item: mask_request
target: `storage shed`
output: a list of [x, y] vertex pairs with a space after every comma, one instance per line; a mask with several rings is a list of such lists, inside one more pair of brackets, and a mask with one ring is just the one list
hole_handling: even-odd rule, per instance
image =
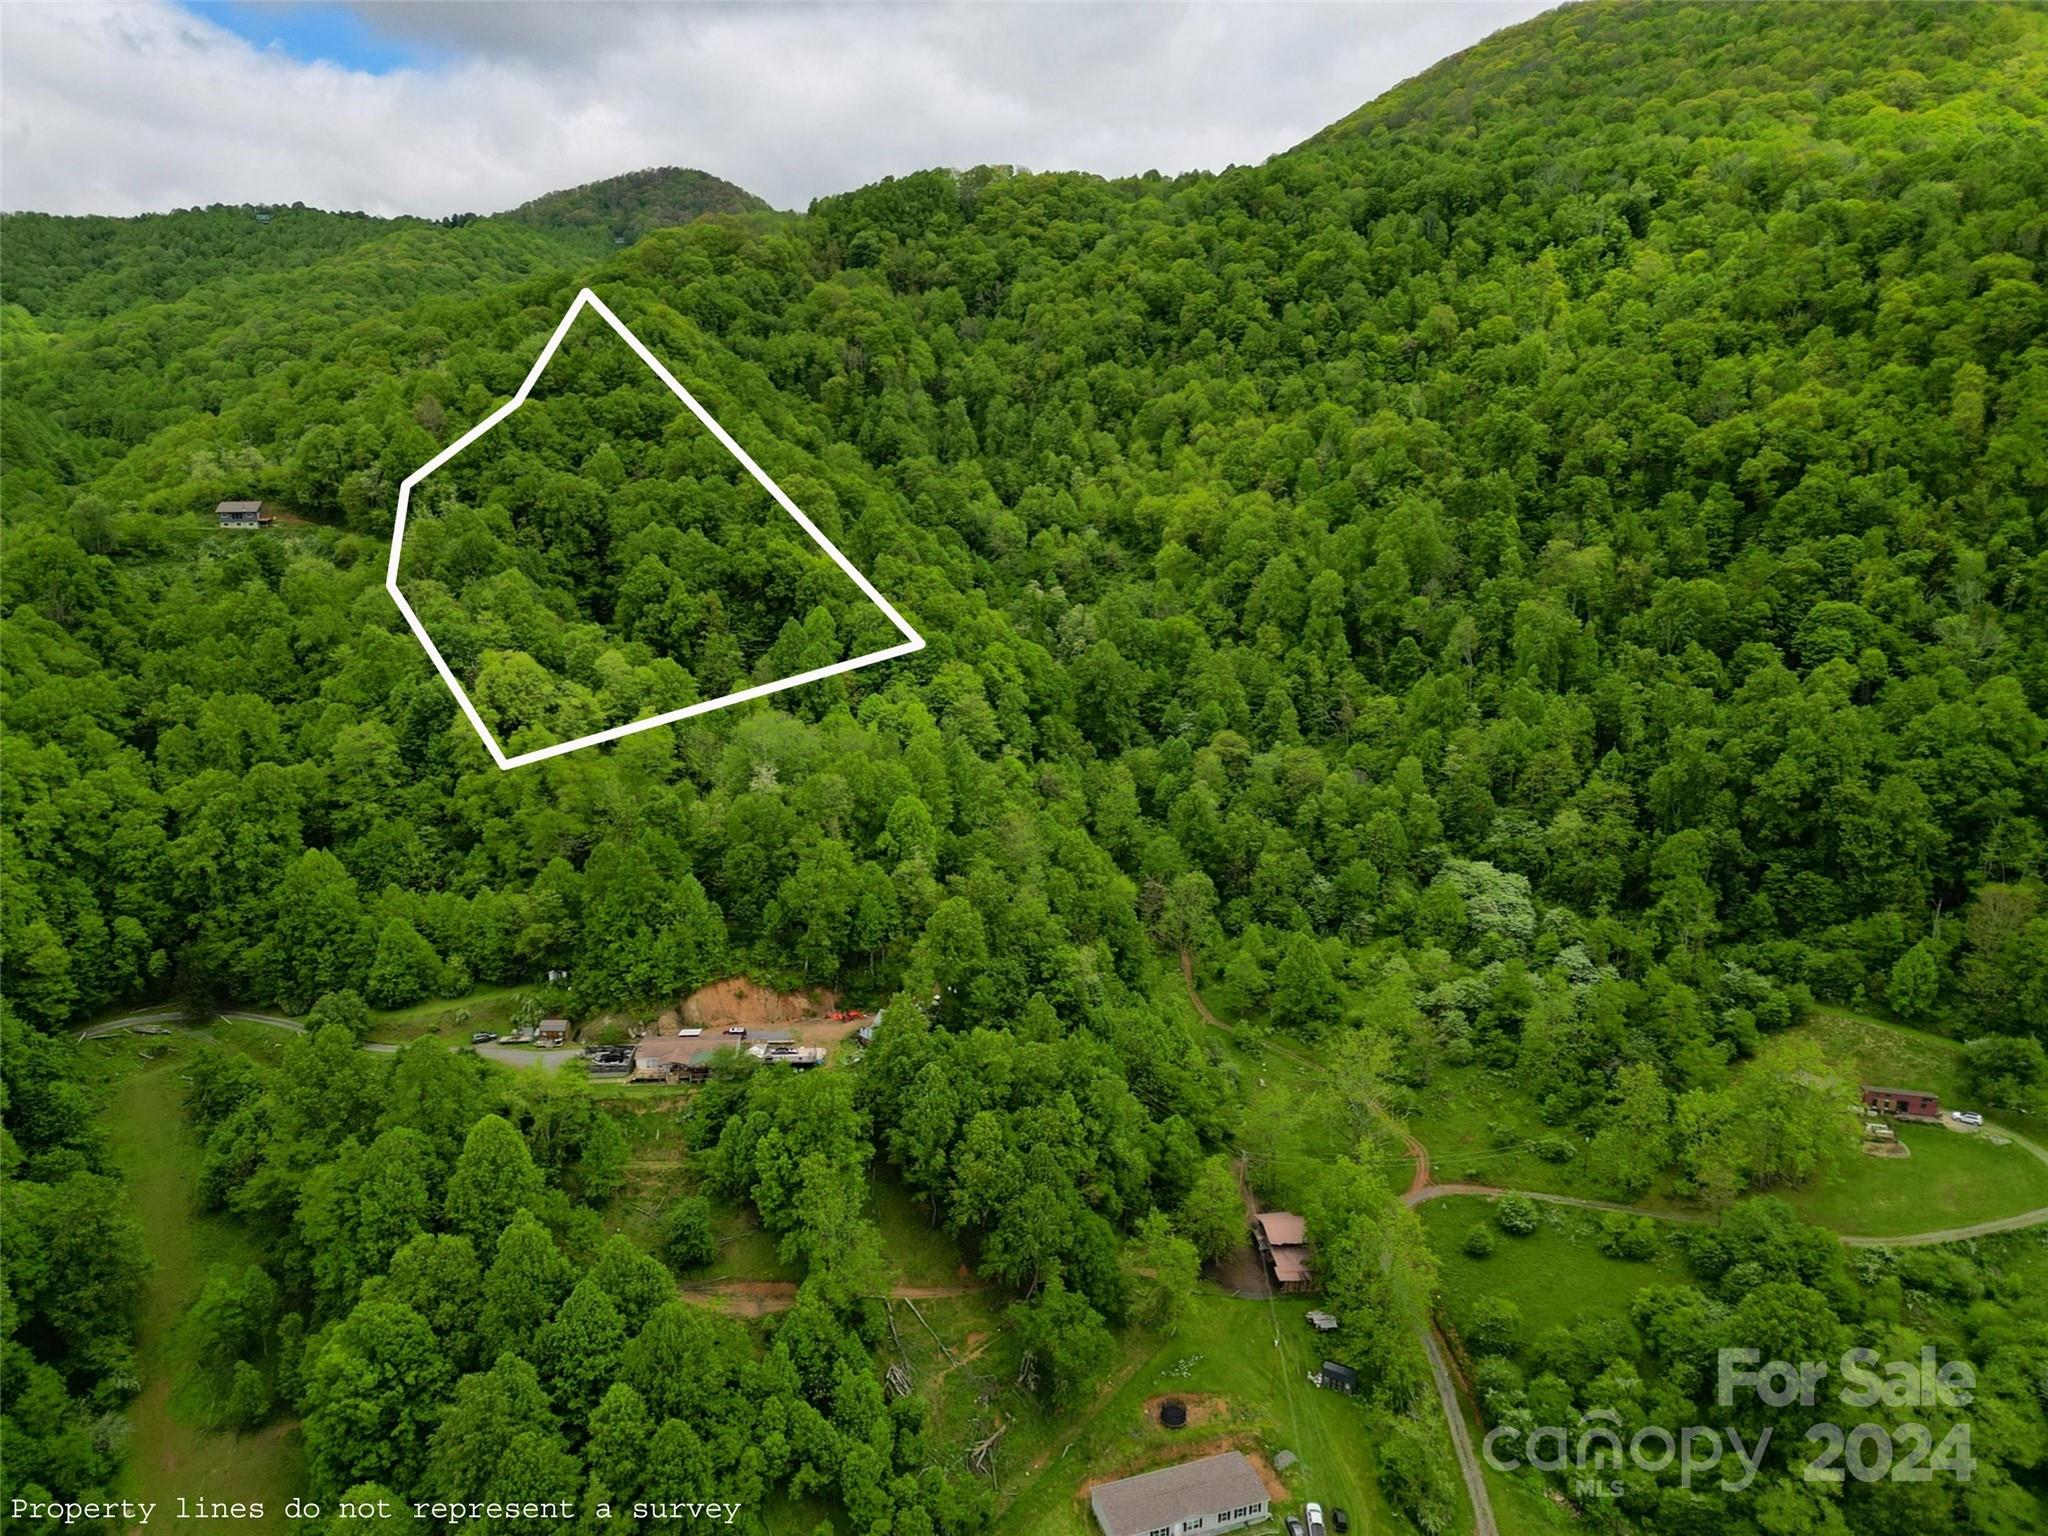
[[1937, 1095], [1931, 1092], [1864, 1085], [1861, 1090], [1862, 1102], [1867, 1110], [1904, 1119], [1940, 1121], [1941, 1109]]
[[1348, 1394], [1354, 1393], [1358, 1385], [1357, 1372], [1352, 1368], [1339, 1362], [1324, 1360], [1314, 1379], [1316, 1385]]

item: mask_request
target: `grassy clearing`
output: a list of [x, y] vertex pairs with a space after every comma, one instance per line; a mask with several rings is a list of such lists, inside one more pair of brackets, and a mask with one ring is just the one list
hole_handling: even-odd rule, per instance
[[[1488, 1200], [1480, 1197], [1448, 1197], [1425, 1204], [1419, 1211], [1432, 1251], [1438, 1256], [1443, 1308], [1455, 1327], [1480, 1297], [1502, 1295], [1521, 1308], [1523, 1340], [1592, 1309], [1623, 1310], [1635, 1292], [1650, 1285], [1682, 1283], [1689, 1278], [1669, 1230], [1659, 1254], [1644, 1262], [1617, 1261], [1599, 1253], [1594, 1241], [1599, 1218], [1591, 1213], [1544, 1205], [1544, 1225], [1532, 1236], [1515, 1240], [1499, 1234], [1495, 1254], [1484, 1261], [1468, 1258], [1459, 1246], [1471, 1225], [1490, 1221]], [[1541, 1476], [1532, 1472], [1504, 1473], [1483, 1464], [1483, 1474], [1499, 1528], [1507, 1536], [1539, 1536], [1586, 1529], [1583, 1523], [1550, 1495]], [[1461, 1383], [1460, 1404], [1474, 1446], [1481, 1444], [1487, 1427]]]
[[483, 989], [457, 999], [433, 1000], [403, 1009], [374, 1012], [368, 1040], [379, 1043], [404, 1043], [427, 1035], [466, 1045], [473, 1032], [486, 1030], [502, 1033], [510, 1029], [512, 1016], [525, 996], [537, 994], [538, 988], [524, 986]]
[[1460, 1247], [1469, 1229], [1481, 1223], [1492, 1226], [1489, 1199], [1458, 1195], [1428, 1202], [1417, 1211], [1438, 1264], [1444, 1310], [1461, 1329], [1473, 1303], [1485, 1296], [1504, 1296], [1521, 1309], [1525, 1342], [1553, 1324], [1569, 1322], [1590, 1306], [1624, 1310], [1636, 1290], [1652, 1285], [1684, 1283], [1688, 1278], [1672, 1227], [1660, 1226], [1661, 1248], [1650, 1261], [1636, 1262], [1608, 1258], [1596, 1246], [1600, 1218], [1592, 1213], [1548, 1205], [1539, 1206], [1543, 1225], [1526, 1238], [1511, 1238], [1496, 1231], [1496, 1251], [1486, 1259], [1469, 1258]]
[[[1317, 1336], [1305, 1324], [1306, 1300], [1246, 1301], [1206, 1292], [1198, 1297], [1177, 1334], [1162, 1340], [1102, 1400], [1066, 1415], [1057, 1434], [1045, 1442], [1040, 1465], [1027, 1467], [995, 1529], [1002, 1536], [1085, 1536], [1095, 1529], [1083, 1488], [1088, 1484], [1231, 1445], [1268, 1458], [1290, 1449], [1301, 1459], [1285, 1476], [1289, 1496], [1277, 1508], [1296, 1511], [1309, 1499], [1348, 1509], [1356, 1533], [1390, 1533], [1401, 1529], [1376, 1487], [1374, 1414], [1363, 1404], [1311, 1386], [1306, 1377], [1322, 1357]], [[1179, 1432], [1162, 1429], [1145, 1404], [1165, 1394], [1199, 1403], [1212, 1416]]]
[[956, 1242], [941, 1229], [933, 1227], [924, 1209], [896, 1177], [880, 1172], [872, 1181], [869, 1214], [880, 1228], [885, 1256], [900, 1283], [913, 1286], [958, 1284], [963, 1280], [964, 1258]]
[[1817, 1042], [1829, 1062], [1854, 1077], [1859, 1084], [1924, 1089], [1938, 1094], [1947, 1106], [1963, 1107], [1967, 1098], [1961, 1079], [1961, 1043], [1943, 1036], [1829, 1008], [1815, 1008], [1793, 1033]]
[[1817, 1041], [1829, 1061], [1862, 1084], [1926, 1089], [1937, 1094], [1947, 1108], [1980, 1108], [1991, 1119], [2040, 1140], [2048, 1136], [2048, 1117], [1975, 1105], [1963, 1079], [1963, 1043], [1958, 1040], [1867, 1015], [1852, 1014], [1831, 1008], [1816, 1008], [1793, 1033]]
[[2048, 1166], [2016, 1143], [1994, 1145], [1986, 1133], [1966, 1134], [1940, 1126], [1894, 1124], [1898, 1139], [1912, 1154], [1905, 1159], [1851, 1155], [1842, 1159], [1835, 1172], [1807, 1187], [1781, 1191], [1805, 1219], [1848, 1235], [1884, 1236], [1964, 1226], [2048, 1206]]
[[[1442, 1183], [1467, 1182], [1592, 1197], [1604, 1195], [1585, 1170], [1585, 1144], [1579, 1136], [1544, 1124], [1509, 1076], [1474, 1066], [1439, 1069], [1404, 1109], [1407, 1127], [1430, 1151], [1434, 1181]], [[1570, 1161], [1552, 1162], [1536, 1155], [1531, 1147], [1542, 1140], [1570, 1143]]]
[[266, 1514], [237, 1529], [282, 1532], [289, 1528], [282, 1512], [285, 1501], [304, 1489], [294, 1427], [282, 1424], [246, 1436], [203, 1429], [204, 1393], [179, 1326], [213, 1265], [244, 1266], [264, 1256], [232, 1223], [196, 1210], [199, 1149], [182, 1114], [180, 1079], [196, 1043], [187, 1038], [159, 1038], [148, 1042], [114, 1041], [109, 1066], [120, 1074], [102, 1117], [116, 1162], [126, 1177], [154, 1265], [145, 1295], [137, 1351], [144, 1387], [128, 1412], [133, 1436], [124, 1477], [127, 1494], [163, 1504], [154, 1525], [175, 1532], [207, 1533], [214, 1526], [174, 1518], [177, 1495], [261, 1503]]
[[[1849, 1235], [1885, 1236], [1968, 1225], [2048, 1206], [2048, 1165], [2017, 1144], [1994, 1145], [1986, 1135], [1895, 1122], [1895, 1132], [1913, 1155], [1902, 1160], [1857, 1156], [1846, 1157], [1831, 1176], [1806, 1188], [1782, 1192], [1805, 1218]], [[1962, 1047], [1956, 1040], [1866, 1016], [1818, 1008], [1795, 1031], [1818, 1044], [1830, 1064], [1857, 1083], [1926, 1089], [1952, 1108], [1968, 1105], [1962, 1077]], [[2038, 1139], [2038, 1127], [2025, 1116], [1997, 1114], [1991, 1132], [2001, 1124]]]
[[[1406, 1190], [1412, 1165], [1397, 1137], [1375, 1124], [1362, 1139], [1355, 1133], [1320, 1070], [1313, 1066], [1314, 1045], [1281, 1038], [1262, 1021], [1242, 1022], [1226, 1032], [1207, 1024], [1194, 1012], [1176, 969], [1162, 979], [1157, 1001], [1181, 1019], [1200, 1049], [1234, 1076], [1244, 1108], [1240, 1141], [1253, 1187], [1265, 1206], [1301, 1210], [1322, 1170], [1340, 1156], [1373, 1156], [1391, 1192]], [[1217, 983], [1197, 977], [1206, 998]]]

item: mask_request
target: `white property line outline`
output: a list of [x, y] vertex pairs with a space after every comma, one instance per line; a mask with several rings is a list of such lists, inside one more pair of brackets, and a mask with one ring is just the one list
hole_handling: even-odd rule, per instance
[[[508, 770], [748, 701], [922, 650], [927, 642], [591, 289], [582, 288], [513, 397], [406, 478], [400, 486], [386, 585], [409, 626], [500, 770]], [[750, 475], [882, 612], [905, 638], [903, 643], [578, 738], [507, 757], [399, 587], [398, 578], [411, 493], [420, 482], [523, 405], [575, 321], [586, 306], [596, 312]]]

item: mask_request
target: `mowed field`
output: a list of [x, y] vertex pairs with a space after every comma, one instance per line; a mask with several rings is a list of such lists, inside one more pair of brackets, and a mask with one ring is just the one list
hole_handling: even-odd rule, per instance
[[1997, 1128], [1968, 1134], [1937, 1125], [1896, 1124], [1896, 1135], [1911, 1155], [1903, 1158], [1850, 1155], [1832, 1172], [1809, 1185], [1779, 1192], [1805, 1219], [1848, 1236], [1891, 1236], [1966, 1226], [2048, 1207], [2048, 1165], [2015, 1140], [1996, 1145]]
[[[133, 1437], [125, 1471], [125, 1493], [161, 1505], [150, 1525], [152, 1532], [217, 1533], [221, 1523], [177, 1519], [177, 1497], [261, 1503], [264, 1515], [235, 1525], [238, 1533], [285, 1532], [293, 1527], [283, 1514], [285, 1501], [305, 1491], [295, 1423], [286, 1420], [247, 1435], [213, 1432], [203, 1426], [209, 1406], [181, 1330], [182, 1321], [214, 1265], [240, 1268], [265, 1257], [228, 1220], [198, 1211], [197, 1178], [201, 1153], [182, 1113], [182, 1075], [200, 1041], [186, 1035], [94, 1041], [85, 1048], [107, 1056], [112, 1081], [101, 1117], [114, 1159], [128, 1182], [152, 1264], [141, 1313], [137, 1355], [144, 1387], [128, 1409]], [[251, 1045], [278, 1047], [264, 1032]]]
[[[1490, 1199], [1478, 1196], [1453, 1196], [1426, 1202], [1418, 1212], [1438, 1267], [1443, 1309], [1461, 1327], [1473, 1304], [1484, 1296], [1501, 1296], [1513, 1302], [1521, 1311], [1520, 1336], [1524, 1344], [1554, 1324], [1566, 1323], [1593, 1307], [1625, 1312], [1632, 1295], [1645, 1286], [1684, 1283], [1688, 1277], [1677, 1243], [1681, 1230], [1672, 1224], [1660, 1224], [1661, 1247], [1651, 1259], [1638, 1262], [1607, 1257], [1597, 1247], [1600, 1218], [1590, 1212], [1539, 1204], [1539, 1230], [1526, 1237], [1507, 1237], [1493, 1224]], [[1495, 1233], [1495, 1249], [1486, 1259], [1466, 1256], [1461, 1244], [1474, 1225], [1485, 1225]]]
[[[1777, 1191], [1806, 1219], [1847, 1236], [1891, 1236], [1960, 1227], [2048, 1207], [2048, 1163], [2011, 1135], [2041, 1144], [2041, 1127], [2035, 1118], [1992, 1111], [1983, 1130], [1971, 1133], [1940, 1126], [1893, 1122], [1898, 1139], [1911, 1153], [1903, 1159], [1848, 1155], [1831, 1174], [1804, 1187]], [[1821, 1007], [1794, 1034], [1812, 1041], [1849, 1083], [1934, 1091], [1947, 1109], [1976, 1108], [1963, 1086], [1961, 1042], [1893, 1023]]]

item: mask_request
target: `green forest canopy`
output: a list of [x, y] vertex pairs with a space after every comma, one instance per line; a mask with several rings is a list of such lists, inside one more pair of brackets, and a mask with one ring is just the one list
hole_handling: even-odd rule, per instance
[[[723, 974], [842, 984], [928, 1012], [935, 1035], [905, 1031], [904, 1070], [948, 1076], [976, 1038], [1109, 1060], [1138, 1098], [1046, 1108], [999, 1066], [989, 1107], [912, 1132], [879, 1070], [851, 1142], [928, 1165], [917, 1184], [1040, 1310], [1052, 1360], [1114, 1301], [1102, 1244], [1191, 1201], [1197, 1161], [1228, 1132], [1209, 1073], [1155, 999], [1161, 948], [1196, 948], [1279, 1030], [1385, 1042], [1397, 1076], [1448, 1059], [1513, 1071], [1550, 1124], [1614, 1147], [1618, 1186], [1662, 1170], [1725, 1193], [1796, 1178], [1736, 1069], [1813, 997], [1967, 1035], [2008, 1104], [2040, 1093], [2048, 1022], [2048, 913], [2043, 906], [2048, 690], [2048, 16], [2024, 7], [1589, 7], [1501, 33], [1263, 166], [1169, 179], [926, 171], [818, 202], [802, 217], [714, 216], [613, 249], [589, 231], [490, 219], [451, 225], [222, 208], [124, 222], [7, 217], [4, 301], [5, 713], [0, 921], [9, 1008], [40, 1032], [166, 993], [297, 1010], [351, 989], [383, 1007], [569, 970], [577, 1009], [652, 1008]], [[678, 375], [932, 642], [918, 658], [507, 775], [493, 769], [381, 590], [397, 482], [510, 395], [577, 288], [589, 284]], [[571, 579], [554, 624], [513, 636], [579, 707], [604, 720], [647, 713], [699, 636], [620, 623]], [[262, 495], [306, 520], [253, 537], [212, 531], [213, 503]], [[22, 1345], [80, 1394], [108, 1389], [59, 1329]], [[1039, 1190], [1041, 1223], [997, 1239], [986, 1187]], [[676, 496], [675, 466], [619, 459], [622, 494]], [[1023, 1154], [1037, 1146], [1114, 1151], [1115, 1166]], [[1851, 1295], [1817, 1268], [1812, 1288], [1847, 1318]]]

